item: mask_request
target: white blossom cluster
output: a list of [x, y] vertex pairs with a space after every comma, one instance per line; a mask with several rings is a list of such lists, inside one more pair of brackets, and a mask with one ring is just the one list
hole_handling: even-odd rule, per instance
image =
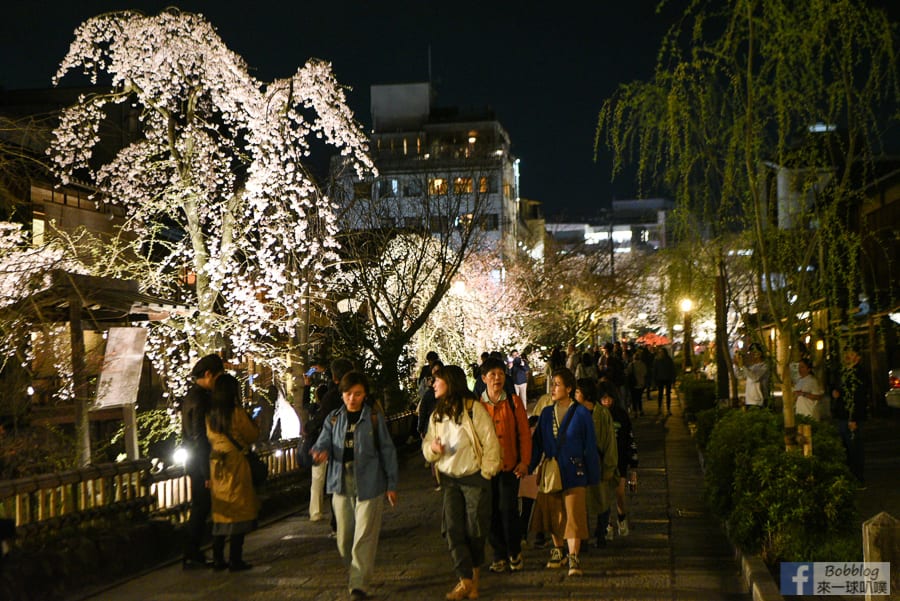
[[[272, 340], [293, 333], [302, 306], [305, 278], [318, 279], [325, 265], [336, 260], [336, 223], [331, 201], [323, 195], [305, 167], [313, 141], [320, 140], [351, 159], [360, 176], [372, 168], [363, 134], [346, 103], [345, 95], [327, 62], [312, 60], [288, 78], [264, 84], [251, 76], [242, 58], [230, 51], [204, 17], [171, 9], [153, 17], [130, 11], [104, 14], [82, 23], [54, 79], [55, 84], [69, 71], [81, 69], [95, 84], [108, 75], [110, 89], [83, 98], [64, 111], [48, 153], [62, 181], [77, 175], [91, 180], [101, 192], [103, 201], [126, 209], [128, 230], [137, 236], [136, 253], [155, 253], [154, 273], [146, 276], [146, 291], [178, 297], [199, 308], [195, 318], [169, 321], [163, 327], [179, 331], [151, 335], [153, 360], [158, 364], [185, 362], [213, 349], [224, 337], [235, 354], [253, 353], [257, 360], [270, 363], [278, 361]], [[139, 112], [140, 135], [106, 164], [96, 165], [94, 153], [107, 106], [124, 103]], [[196, 277], [196, 287], [185, 299], [184, 274]]]
[[38, 247], [31, 246], [28, 232], [18, 223], [0, 222], [0, 308], [3, 312], [3, 317], [0, 321], [0, 368], [10, 360], [20, 361], [23, 367], [30, 366], [35, 357], [34, 338], [23, 336], [23, 332], [41, 330], [44, 339], [51, 345], [45, 355], [53, 358], [62, 385], [54, 393], [57, 400], [64, 401], [73, 398], [74, 392], [68, 331], [67, 326], [41, 322], [41, 312], [33, 312], [30, 304], [16, 305], [26, 298], [49, 287], [52, 283], [51, 272], [56, 269], [77, 273], [86, 273], [86, 269], [60, 245], [54, 242]]

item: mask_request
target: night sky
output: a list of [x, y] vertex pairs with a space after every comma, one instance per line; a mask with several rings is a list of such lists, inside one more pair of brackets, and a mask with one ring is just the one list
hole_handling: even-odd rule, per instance
[[[498, 1], [362, 0], [236, 1], [232, 0], [167, 2], [124, 0], [91, 0], [38, 2], [17, 0], [5, 3], [0, 30], [0, 86], [9, 89], [48, 87], [58, 64], [66, 52], [75, 28], [85, 19], [110, 10], [135, 9], [154, 15], [167, 6], [204, 14], [230, 48], [241, 55], [262, 81], [290, 75], [311, 56], [331, 61], [338, 80], [349, 87], [348, 100], [360, 123], [370, 127], [369, 94], [370, 85], [428, 81], [430, 73], [440, 106], [491, 107], [511, 138], [513, 152], [521, 161], [521, 196], [541, 201], [548, 218], [568, 219], [593, 216], [613, 198], [633, 198], [636, 191], [631, 180], [611, 182], [609, 156], [593, 161], [593, 143], [597, 113], [602, 102], [620, 83], [650, 77], [661, 37], [684, 5], [684, 0], [671, 0], [663, 15], [655, 13], [656, 0], [574, 2]], [[70, 74], [61, 84], [77, 85], [78, 80]]]

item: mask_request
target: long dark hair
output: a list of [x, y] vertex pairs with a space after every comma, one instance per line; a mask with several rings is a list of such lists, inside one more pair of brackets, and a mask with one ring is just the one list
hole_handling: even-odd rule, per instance
[[438, 422], [445, 416], [449, 417], [458, 423], [460, 422], [466, 399], [478, 400], [476, 396], [468, 387], [465, 372], [459, 366], [449, 365], [441, 368], [435, 376], [447, 383], [447, 393], [443, 397], [436, 399], [436, 404], [433, 414], [433, 419]]
[[232, 375], [224, 373], [216, 378], [211, 396], [211, 402], [209, 411], [207, 415], [210, 429], [218, 433], [230, 433], [234, 411], [240, 404], [241, 396], [241, 389], [240, 382]]

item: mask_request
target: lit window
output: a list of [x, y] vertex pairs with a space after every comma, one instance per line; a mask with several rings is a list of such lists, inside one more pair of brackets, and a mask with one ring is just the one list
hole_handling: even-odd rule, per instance
[[473, 192], [473, 182], [472, 178], [464, 177], [458, 177], [454, 179], [454, 194], [467, 194]]
[[448, 193], [448, 180], [441, 178], [429, 178], [428, 183], [428, 195], [442, 195]]
[[490, 191], [489, 178], [485, 176], [479, 177], [479, 193], [487, 193]]

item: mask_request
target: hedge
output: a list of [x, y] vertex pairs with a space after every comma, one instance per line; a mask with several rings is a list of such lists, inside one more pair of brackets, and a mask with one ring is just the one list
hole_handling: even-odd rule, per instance
[[[698, 414], [698, 437], [708, 437], [701, 445], [705, 469], [705, 492], [713, 512], [725, 522], [732, 542], [747, 552], [759, 554], [771, 567], [782, 561], [858, 561], [861, 556], [861, 545], [855, 528], [857, 513], [854, 497], [855, 483], [846, 465], [846, 456], [836, 431], [830, 423], [813, 422], [813, 457], [805, 457], [798, 451], [785, 452], [783, 440], [783, 417], [767, 410], [713, 409]], [[811, 423], [804, 418], [797, 418], [800, 423]]]

